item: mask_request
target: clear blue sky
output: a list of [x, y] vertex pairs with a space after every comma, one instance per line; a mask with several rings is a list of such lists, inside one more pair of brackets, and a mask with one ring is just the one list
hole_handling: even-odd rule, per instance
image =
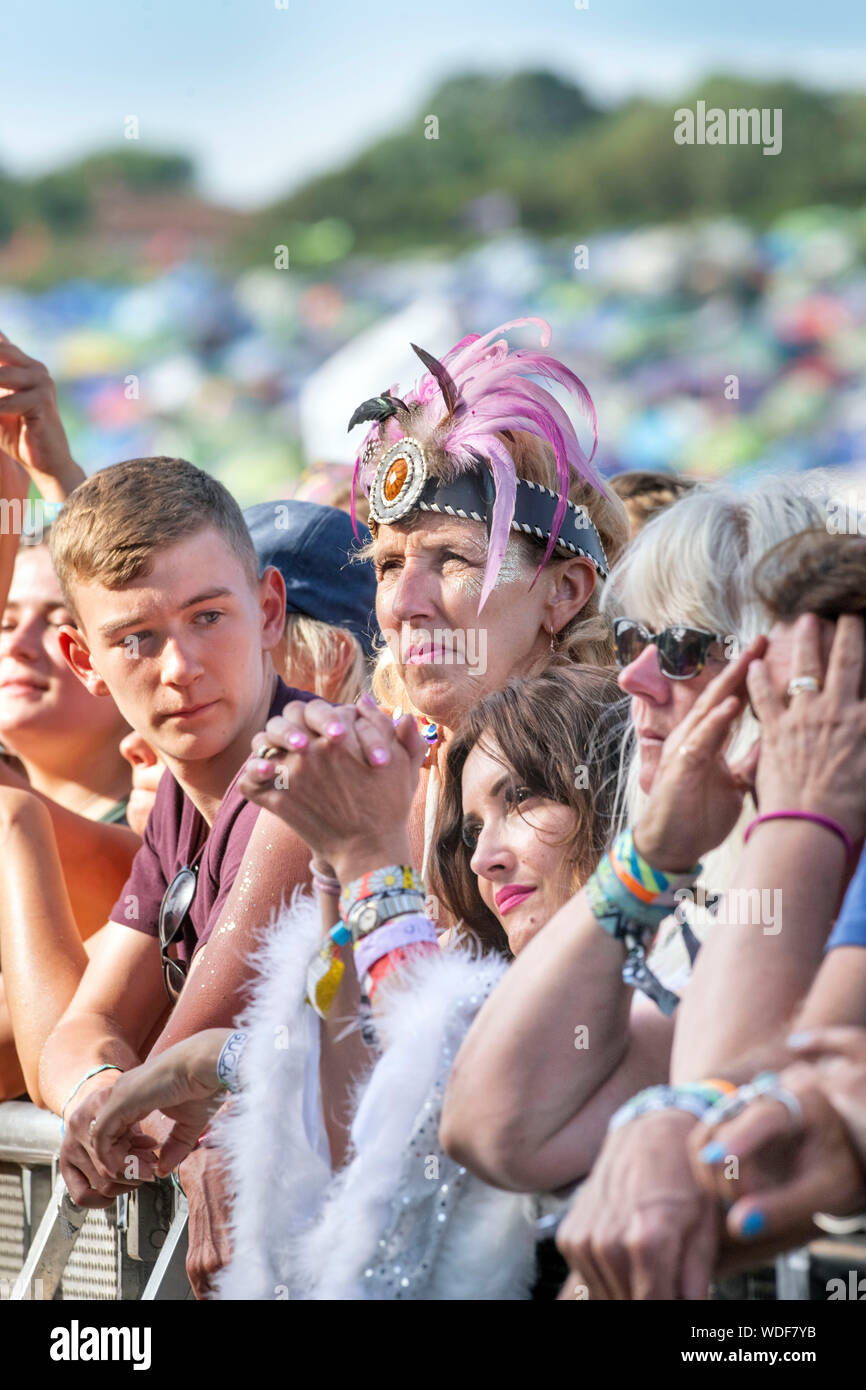
[[499, 71], [544, 64], [584, 83], [595, 96], [609, 101], [630, 91], [674, 92], [710, 69], [798, 76], [816, 85], [862, 87], [866, 82], [866, 6], [859, 0], [591, 0], [587, 10], [576, 9], [574, 0], [329, 0], [251, 0], [38, 0], [0, 0], [3, 76], [0, 110], [0, 166], [20, 175], [42, 172], [78, 155], [121, 141], [125, 116], [138, 116], [142, 146], [178, 148], [197, 157], [204, 191], [222, 201], [249, 207], [278, 195], [310, 173], [331, 166], [412, 111], [442, 76], [471, 68]]

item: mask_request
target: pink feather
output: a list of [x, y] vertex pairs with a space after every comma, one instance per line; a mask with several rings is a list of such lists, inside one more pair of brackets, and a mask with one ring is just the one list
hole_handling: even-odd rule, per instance
[[[488, 598], [506, 550], [515, 506], [517, 481], [513, 459], [498, 434], [507, 430], [522, 430], [548, 441], [555, 451], [559, 495], [550, 536], [536, 578], [554, 550], [566, 511], [571, 469], [596, 489], [603, 489], [603, 483], [592, 463], [598, 444], [598, 422], [594, 405], [585, 384], [564, 364], [540, 351], [527, 349], [510, 350], [503, 335], [512, 329], [533, 325], [540, 329], [541, 347], [549, 346], [551, 327], [542, 319], [526, 317], [508, 322], [482, 336], [469, 333], [440, 359], [458, 391], [458, 403], [445, 433], [436, 433], [445, 403], [439, 384], [430, 372], [423, 375], [405, 401], [420, 406], [412, 421], [412, 432], [423, 440], [434, 440], [460, 467], [474, 467], [479, 454], [489, 460], [496, 490], [490, 530], [490, 541], [479, 612]], [[593, 430], [593, 447], [587, 457], [569, 416], [549, 390], [528, 378], [534, 376], [558, 383], [571, 393], [581, 414]], [[401, 428], [393, 417], [383, 426], [386, 442], [403, 437]], [[362, 483], [369, 492], [368, 479], [362, 476]]]
[[485, 349], [497, 336], [505, 333], [514, 328], [520, 328], [530, 324], [537, 325], [541, 331], [541, 343], [544, 348], [550, 343], [551, 331], [547, 322], [539, 318], [525, 317], [510, 321], [467, 343], [465, 339], [453, 349], [442, 359], [443, 365], [447, 366], [452, 377], [456, 379], [457, 375], [463, 372], [483, 355]]
[[487, 559], [478, 610], [479, 615], [496, 581], [507, 546], [515, 510], [517, 481], [513, 461], [504, 443], [492, 434], [479, 436], [477, 442], [480, 450], [488, 455], [496, 489], [491, 521]]

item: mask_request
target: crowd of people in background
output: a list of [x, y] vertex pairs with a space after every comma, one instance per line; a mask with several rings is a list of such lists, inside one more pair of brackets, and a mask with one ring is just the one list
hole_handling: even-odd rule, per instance
[[13, 527], [0, 534], [0, 970], [0, 1099], [27, 1097], [63, 1118], [60, 1167], [73, 1202], [94, 1208], [169, 1174], [189, 1204], [188, 1276], [196, 1296], [253, 1299], [700, 1299], [723, 1292], [866, 1204], [866, 541], [827, 528], [830, 497], [805, 474], [735, 488], [658, 473], [601, 477], [550, 384], [566, 390], [595, 437], [595, 408], [583, 383], [555, 356], [509, 345], [510, 331], [547, 325], [521, 320], [461, 341], [440, 359], [418, 347], [419, 380], [367, 398], [350, 419], [365, 428], [354, 473], [321, 472], [306, 493], [241, 509], [222, 483], [182, 458], [135, 458], [86, 475], [71, 458], [49, 373], [17, 346], [0, 340], [0, 487], [9, 514], [37, 489], [46, 526], [24, 540]]

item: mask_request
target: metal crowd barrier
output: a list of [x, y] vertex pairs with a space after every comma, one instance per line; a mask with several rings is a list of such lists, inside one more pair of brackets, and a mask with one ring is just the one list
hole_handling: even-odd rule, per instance
[[[73, 1203], [59, 1174], [60, 1120], [28, 1102], [0, 1102], [0, 1300], [183, 1300], [193, 1297], [185, 1270], [188, 1210], [186, 1200], [168, 1180], [146, 1184], [108, 1208], [85, 1210]], [[853, 1223], [838, 1222], [839, 1231], [776, 1260], [774, 1290], [730, 1293], [722, 1297], [767, 1297], [787, 1301], [834, 1297], [866, 1299], [866, 1238]]]
[[60, 1120], [28, 1102], [13, 1101], [0, 1104], [0, 1300], [180, 1300], [193, 1297], [185, 1272], [188, 1209], [184, 1197], [167, 1181], [146, 1184], [106, 1209], [81, 1209], [73, 1202], [58, 1171]]

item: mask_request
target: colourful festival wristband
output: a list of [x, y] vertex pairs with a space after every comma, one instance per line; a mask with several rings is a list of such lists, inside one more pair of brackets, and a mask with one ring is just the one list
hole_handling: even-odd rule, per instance
[[405, 893], [419, 892], [426, 898], [426, 890], [423, 880], [410, 865], [391, 865], [374, 870], [347, 884], [340, 894], [340, 914], [344, 922], [355, 905], [368, 899], [384, 897]]
[[745, 832], [743, 843], [747, 843], [753, 831], [762, 823], [774, 820], [801, 820], [810, 822], [828, 829], [841, 839], [846, 849], [846, 854], [849, 859], [854, 855], [854, 843], [847, 831], [839, 822], [822, 814], [803, 810], [791, 809], [760, 814], [752, 820]]
[[365, 994], [372, 1000], [377, 988], [385, 978], [397, 972], [401, 967], [421, 958], [439, 954], [439, 947], [435, 944], [424, 940], [393, 949], [373, 964], [364, 978], [363, 987]]
[[216, 1066], [216, 1073], [221, 1087], [234, 1094], [238, 1093], [241, 1089], [239, 1070], [248, 1037], [248, 1033], [241, 1031], [234, 1031], [226, 1040], [221, 1049]]
[[361, 938], [356, 944], [354, 950], [356, 970], [359, 980], [363, 978], [377, 961], [393, 950], [422, 942], [436, 944], [437, 936], [434, 923], [424, 914], [408, 914], [399, 917]]
[[725, 1093], [716, 1082], [696, 1082], [676, 1086], [660, 1085], [647, 1088], [630, 1099], [615, 1112], [609, 1123], [608, 1132], [612, 1132], [648, 1113], [665, 1110], [678, 1110], [702, 1120], [714, 1106], [724, 1099]]
[[585, 887], [590, 907], [602, 927], [617, 939], [623, 940], [628, 936], [646, 938], [654, 934], [663, 920], [676, 908], [676, 893], [685, 886], [693, 884], [703, 866], [699, 864], [684, 874], [668, 875], [650, 865], [635, 849], [631, 830], [626, 830], [619, 835], [610, 851], [603, 857]]

